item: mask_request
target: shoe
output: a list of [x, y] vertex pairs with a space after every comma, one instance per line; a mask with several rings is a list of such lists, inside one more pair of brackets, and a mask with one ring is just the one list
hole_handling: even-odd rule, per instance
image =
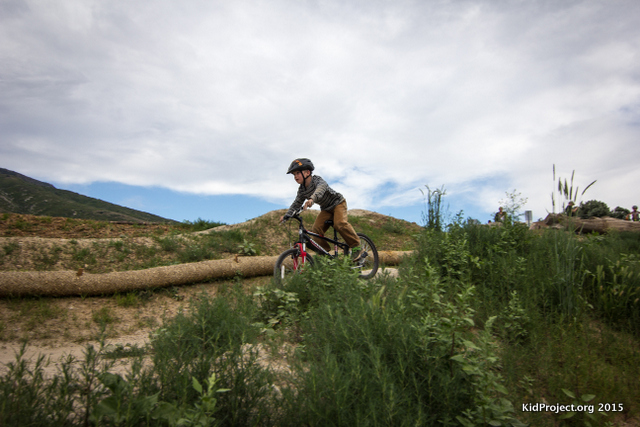
[[362, 254], [362, 249], [360, 246], [356, 246], [358, 247], [351, 248], [351, 257], [352, 261], [358, 261], [360, 257]]

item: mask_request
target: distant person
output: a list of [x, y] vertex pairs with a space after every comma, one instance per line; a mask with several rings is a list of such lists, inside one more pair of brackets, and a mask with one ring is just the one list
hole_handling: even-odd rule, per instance
[[569, 201], [568, 205], [567, 206], [564, 211], [565, 215], [570, 216], [574, 216], [576, 213], [578, 209], [578, 207], [575, 207], [573, 201]]
[[632, 208], [632, 212], [626, 215], [625, 219], [631, 221], [640, 221], [640, 212], [638, 212], [638, 208], [635, 204]]
[[[352, 250], [353, 257], [360, 253], [360, 239], [348, 221], [346, 200], [341, 194], [330, 188], [323, 178], [312, 174], [314, 166], [310, 159], [300, 158], [293, 161], [286, 174], [293, 174], [295, 180], [299, 185], [297, 194], [287, 213], [281, 217], [280, 222], [289, 217], [301, 207], [310, 208], [315, 202], [319, 205], [321, 210], [315, 221], [311, 231], [323, 235], [329, 227], [324, 221], [332, 220], [335, 228]], [[318, 239], [317, 243], [329, 252], [331, 248], [327, 241]]]
[[507, 217], [506, 212], [503, 211], [503, 207], [501, 206], [500, 205], [498, 212], [495, 213], [494, 220], [496, 222], [505, 222], [505, 221]]

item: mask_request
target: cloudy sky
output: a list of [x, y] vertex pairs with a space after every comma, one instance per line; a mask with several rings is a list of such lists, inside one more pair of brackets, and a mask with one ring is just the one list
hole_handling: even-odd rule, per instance
[[419, 222], [424, 205], [421, 189], [446, 187], [450, 209], [487, 222], [507, 191], [519, 191], [536, 219], [552, 210], [553, 164], [559, 177], [568, 178], [575, 169], [575, 185], [582, 188], [597, 180], [581, 199], [605, 201], [611, 208], [639, 203], [637, 166], [640, 158], [640, 3], [636, 0], [588, 1], [523, 0], [321, 1], [184, 1], [0, 0], [0, 166], [74, 191], [178, 220], [202, 218], [234, 223], [291, 204], [298, 185], [284, 171], [295, 157], [311, 157], [322, 177], [347, 197], [349, 208], [366, 208]]

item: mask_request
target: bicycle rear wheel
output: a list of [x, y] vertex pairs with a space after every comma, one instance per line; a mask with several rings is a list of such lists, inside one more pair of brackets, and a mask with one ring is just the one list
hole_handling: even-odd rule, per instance
[[300, 254], [299, 248], [292, 248], [283, 252], [278, 258], [274, 267], [274, 280], [277, 286], [281, 286], [287, 278], [292, 275], [297, 274], [313, 266], [313, 259], [308, 253], [304, 259]]
[[360, 239], [361, 255], [355, 262], [356, 264], [355, 268], [359, 269], [359, 278], [369, 279], [375, 276], [379, 266], [379, 259], [377, 250], [373, 242], [369, 237], [362, 233], [357, 233]]

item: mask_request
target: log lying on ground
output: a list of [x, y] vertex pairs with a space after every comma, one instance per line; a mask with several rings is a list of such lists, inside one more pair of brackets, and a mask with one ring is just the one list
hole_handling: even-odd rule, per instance
[[[103, 295], [137, 290], [198, 283], [217, 278], [230, 278], [238, 275], [247, 277], [272, 275], [277, 256], [259, 256], [257, 257], [241, 257], [229, 259], [215, 260], [138, 270], [100, 274], [91, 274], [73, 271], [52, 271], [0, 272], [0, 297], [41, 296], [54, 296]], [[381, 251], [379, 254], [380, 262], [389, 265], [397, 265], [402, 257], [412, 253], [399, 251]]]
[[547, 227], [551, 227], [571, 229], [580, 233], [590, 233], [594, 232], [602, 234], [613, 231], [623, 231], [640, 232], [640, 222], [629, 221], [608, 217], [583, 219], [578, 217], [568, 217], [562, 214], [549, 214], [544, 221], [537, 222], [532, 225], [532, 229], [543, 229]]

